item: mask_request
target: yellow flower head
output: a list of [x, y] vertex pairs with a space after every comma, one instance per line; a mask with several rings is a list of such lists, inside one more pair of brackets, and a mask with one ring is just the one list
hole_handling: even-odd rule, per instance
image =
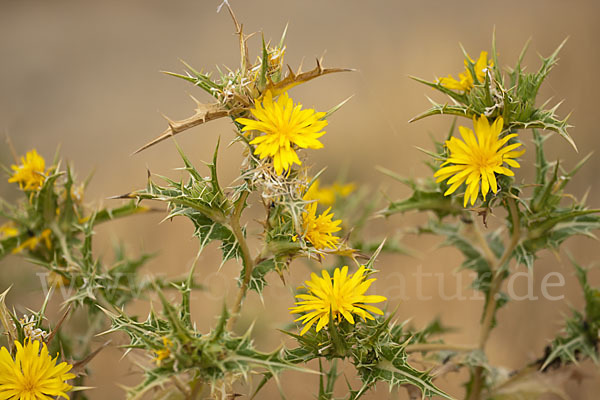
[[14, 360], [5, 346], [0, 349], [0, 399], [16, 399], [39, 400], [60, 397], [68, 399], [66, 392], [70, 391], [73, 387], [65, 382], [76, 377], [70, 372], [72, 365], [65, 362], [56, 365], [57, 358], [52, 358], [49, 354], [45, 343], [27, 340], [23, 346], [20, 342], [15, 342], [17, 350]]
[[13, 175], [9, 178], [8, 182], [12, 183], [15, 182], [19, 183], [21, 189], [26, 190], [39, 190], [43, 184], [46, 178], [45, 169], [45, 159], [39, 155], [35, 149], [31, 150], [32, 151], [27, 152], [25, 157], [21, 157], [21, 165], [12, 165], [11, 167], [14, 171]]
[[0, 240], [16, 236], [19, 232], [12, 221], [11, 221], [0, 226]]
[[255, 102], [255, 108], [250, 110], [256, 120], [245, 118], [236, 118], [237, 122], [243, 125], [242, 132], [258, 131], [264, 134], [254, 138], [250, 143], [256, 145], [255, 154], [262, 158], [272, 158], [276, 174], [280, 174], [294, 164], [302, 165], [296, 153], [296, 148], [305, 148], [318, 149], [324, 146], [317, 139], [326, 133], [322, 129], [327, 125], [327, 121], [323, 119], [325, 113], [310, 109], [302, 110], [302, 104], [294, 104], [286, 93], [282, 94], [275, 102], [272, 94], [269, 90], [261, 101]]
[[517, 134], [510, 134], [500, 137], [503, 127], [503, 119], [500, 117], [490, 124], [484, 115], [478, 119], [474, 118], [475, 135], [471, 129], [462, 126], [458, 127], [463, 140], [453, 137], [446, 141], [446, 147], [451, 151], [448, 158], [434, 175], [439, 183], [449, 178], [446, 184], [451, 185], [443, 195], [449, 195], [456, 191], [465, 182], [467, 186], [464, 198], [464, 206], [466, 207], [469, 201], [474, 204], [478, 196], [481, 182], [481, 191], [484, 201], [490, 189], [495, 194], [498, 190], [495, 173], [510, 176], [514, 176], [513, 172], [503, 164], [519, 169], [519, 163], [513, 159], [521, 156], [526, 150], [515, 151], [522, 143], [506, 144], [509, 140], [518, 136]]
[[332, 278], [326, 270], [322, 270], [322, 278], [312, 272], [310, 281], [305, 281], [305, 286], [308, 290], [308, 294], [300, 294], [296, 296], [300, 301], [296, 302], [296, 306], [289, 309], [291, 314], [306, 313], [294, 321], [301, 321], [305, 325], [300, 334], [304, 334], [317, 322], [316, 331], [318, 332], [329, 323], [331, 318], [341, 321], [342, 317], [352, 324], [356, 323], [352, 314], [357, 315], [365, 320], [374, 318], [369, 312], [382, 315], [382, 311], [376, 307], [364, 303], [377, 303], [387, 300], [384, 296], [372, 295], [368, 296], [364, 294], [375, 279], [365, 279], [366, 268], [362, 265], [356, 273], [348, 275], [348, 266], [342, 268], [336, 268]]
[[34, 236], [29, 238], [22, 243], [17, 247], [12, 250], [12, 253], [15, 254], [19, 253], [27, 248], [31, 251], [35, 250], [38, 244], [43, 241], [45, 244], [47, 249], [50, 250], [52, 246], [51, 235], [52, 231], [50, 229], [46, 229], [38, 236]]
[[53, 271], [50, 271], [48, 275], [46, 276], [46, 280], [49, 286], [55, 288], [59, 288], [67, 286], [70, 282], [70, 280], [66, 277], [57, 272]]
[[317, 201], [306, 205], [306, 211], [303, 212], [302, 217], [302, 226], [305, 237], [316, 249], [321, 250], [326, 248], [335, 249], [339, 239], [338, 237], [333, 235], [333, 233], [340, 231], [341, 220], [333, 220], [334, 214], [330, 213], [331, 207], [330, 207], [321, 214], [317, 216]]
[[343, 184], [335, 183], [333, 185], [320, 187], [320, 181], [318, 178], [310, 187], [303, 198], [310, 200], [315, 200], [324, 205], [331, 205], [335, 203], [336, 197], [346, 197], [354, 191], [356, 186], [354, 183]]
[[162, 340], [163, 344], [163, 348], [158, 350], [155, 350], [155, 355], [154, 360], [157, 365], [157, 366], [161, 366], [163, 360], [164, 360], [170, 357], [171, 353], [171, 349], [174, 345], [172, 341], [166, 337], [163, 337]]
[[[467, 91], [471, 90], [474, 85], [474, 80], [471, 71], [468, 67], [468, 63], [466, 59], [464, 62], [466, 68], [464, 73], [459, 73], [459, 79], [457, 80], [450, 75], [445, 78], [440, 78], [438, 82], [443, 86], [449, 89]], [[492, 61], [488, 64], [486, 51], [482, 51], [479, 58], [473, 67], [476, 74], [477, 81], [482, 84], [485, 80], [486, 68], [493, 65]], [[474, 62], [469, 56], [469, 60], [473, 63]]]

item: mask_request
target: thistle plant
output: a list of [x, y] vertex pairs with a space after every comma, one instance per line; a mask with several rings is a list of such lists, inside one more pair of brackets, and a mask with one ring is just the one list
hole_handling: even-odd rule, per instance
[[[264, 386], [272, 380], [285, 398], [282, 371], [295, 371], [308, 375], [316, 385], [312, 396], [321, 399], [360, 399], [382, 384], [391, 391], [406, 390], [410, 398], [458, 398], [464, 395], [439, 388], [437, 380], [452, 370], [468, 371], [465, 400], [536, 398], [554, 389], [536, 387], [534, 394], [525, 383], [587, 358], [597, 363], [600, 322], [600, 291], [589, 283], [587, 270], [572, 261], [586, 301], [585, 310], [575, 310], [541, 356], [510, 376], [487, 359], [486, 348], [491, 331], [499, 323], [498, 310], [510, 300], [502, 285], [521, 267], [534, 271], [538, 252], [558, 249], [567, 238], [578, 235], [591, 236], [600, 226], [598, 211], [565, 190], [588, 156], [567, 172], [559, 161], [547, 161], [544, 151], [545, 140], [557, 132], [569, 148], [575, 148], [567, 121], [537, 101], [538, 89], [556, 62], [561, 45], [534, 74], [521, 67], [524, 52], [510, 71], [502, 71], [493, 39], [491, 52], [482, 51], [476, 62], [465, 51], [464, 68], [456, 80], [450, 75], [432, 82], [414, 78], [448, 97], [450, 103], [437, 103], [413, 120], [446, 113], [455, 117], [445, 141], [435, 141], [427, 162], [432, 174], [419, 180], [384, 171], [413, 190], [410, 198], [386, 202], [355, 182], [325, 183], [309, 157], [324, 146], [326, 130], [335, 126], [335, 113], [347, 100], [343, 100], [320, 112], [294, 100], [293, 88], [333, 73], [350, 72], [349, 68], [325, 68], [321, 59], [310, 71], [294, 70], [284, 64], [286, 28], [278, 43], [247, 35], [226, 1], [239, 43], [240, 65], [208, 73], [185, 64], [185, 73], [166, 73], [194, 85], [195, 114], [182, 120], [167, 119], [167, 130], [141, 147], [138, 152], [169, 139], [180, 153], [185, 179], [178, 180], [149, 173], [145, 187], [112, 198], [126, 203], [108, 208], [93, 206], [83, 200], [89, 180], [78, 184], [70, 164], [64, 167], [58, 155], [50, 165], [33, 149], [6, 169], [7, 179], [22, 195], [21, 201], [0, 203], [0, 256], [23, 256], [47, 273], [46, 292], [41, 307], [20, 317], [18, 304], [7, 304], [8, 289], [0, 298], [0, 320], [6, 338], [0, 351], [0, 399], [87, 398], [86, 373], [94, 373], [88, 362], [107, 345], [91, 340], [125, 334], [124, 356], [142, 355], [137, 364], [144, 379], [127, 390], [127, 398], [195, 399], [206, 398], [230, 399], [241, 395], [262, 399]], [[436, 318], [420, 330], [407, 323], [411, 316], [396, 312], [396, 302], [378, 293], [372, 284], [390, 271], [378, 258], [383, 253], [406, 253], [406, 248], [396, 236], [374, 238], [363, 229], [376, 219], [410, 211], [426, 212], [429, 221], [413, 229], [418, 235], [437, 235], [464, 255], [462, 267], [475, 272], [471, 286], [485, 296], [478, 341], [469, 347], [446, 342], [444, 335], [449, 329]], [[130, 258], [117, 246], [114, 263], [105, 263], [92, 249], [95, 226], [143, 212], [162, 212], [166, 209], [165, 219], [182, 218], [192, 222], [199, 257], [184, 276], [170, 280], [147, 276], [141, 269], [151, 255]], [[270, 291], [268, 276], [278, 276], [290, 290], [289, 319], [279, 322], [279, 333], [290, 342], [263, 352], [255, 346], [253, 329], [242, 330], [237, 322], [248, 312], [246, 299]], [[213, 329], [196, 322], [191, 313], [192, 293], [203, 289], [205, 274], [198, 262], [200, 254], [210, 242], [218, 242], [222, 268], [238, 268], [237, 293], [233, 299], [224, 298]], [[230, 120], [233, 133], [216, 141], [212, 160], [198, 169], [187, 156], [192, 150], [179, 147], [173, 137], [194, 127], [222, 118]], [[239, 176], [227, 185], [220, 180], [218, 163], [221, 140], [239, 150]], [[47, 312], [59, 286], [71, 289], [57, 318]], [[158, 299], [145, 317], [133, 314], [128, 306], [134, 301]], [[258, 205], [262, 215], [257, 221], [248, 218], [247, 208]], [[291, 281], [291, 269], [305, 272], [304, 284]], [[536, 163], [529, 166], [521, 157], [527, 152], [536, 154]], [[526, 183], [520, 172], [535, 170], [535, 181]], [[261, 231], [251, 239], [249, 225]]]
[[[568, 145], [577, 149], [568, 131], [567, 118], [561, 120], [556, 115], [557, 106], [546, 110], [546, 103], [536, 107], [539, 87], [554, 65], [564, 42], [548, 58], [542, 58], [542, 65], [536, 73], [525, 73], [521, 63], [528, 46], [523, 49], [515, 67], [506, 74], [500, 69], [494, 37], [492, 44], [492, 61], [487, 62], [487, 52], [483, 50], [476, 63], [464, 51], [466, 71], [456, 80], [450, 76], [433, 82], [414, 78], [448, 96], [452, 104], [433, 103], [433, 107], [411, 121], [434, 115], [448, 114], [472, 120], [474, 131], [468, 126], [458, 126], [461, 138], [455, 137], [455, 119], [445, 142], [436, 142], [428, 164], [432, 170], [432, 177], [417, 181], [394, 176], [414, 191], [408, 199], [391, 202], [381, 213], [388, 216], [413, 210], [426, 211], [431, 215], [429, 221], [417, 233], [438, 235], [445, 238], [445, 244], [459, 249], [465, 258], [462, 266], [477, 273], [471, 286], [484, 294], [485, 303], [482, 313], [479, 340], [473, 351], [478, 353], [478, 357], [464, 358], [458, 363], [469, 370], [470, 378], [466, 385], [466, 398], [471, 400], [517, 398], [530, 389], [519, 388], [520, 383], [536, 381], [536, 371], [546, 372], [552, 362], [558, 367], [587, 358], [597, 361], [598, 330], [594, 327], [598, 318], [575, 311], [573, 319], [567, 321], [566, 336], [560, 335], [548, 346], [545, 355], [510, 378], [501, 378], [500, 368], [491, 365], [484, 355], [490, 332], [498, 324], [497, 311], [511, 299], [502, 291], [504, 283], [521, 265], [534, 272], [537, 254], [544, 249], [557, 251], [566, 238], [577, 235], [592, 236], [600, 224], [599, 209], [590, 209], [586, 204], [586, 196], [579, 200], [565, 190], [568, 183], [589, 157], [585, 157], [570, 171], [565, 171], [559, 161], [549, 162], [544, 154], [544, 143], [554, 131], [563, 137]], [[516, 174], [523, 165], [518, 160], [530, 147], [535, 153], [535, 182], [527, 182]], [[503, 215], [498, 209], [504, 209], [503, 222], [493, 231], [487, 225], [489, 215]], [[585, 293], [591, 291], [585, 270], [576, 265], [576, 270]], [[546, 393], [555, 393], [555, 388], [547, 384], [526, 395], [536, 398]], [[592, 296], [586, 294], [586, 309], [594, 309]]]
[[66, 393], [73, 388], [65, 381], [75, 378], [74, 374], [68, 372], [73, 368], [65, 362], [56, 365], [56, 358], [52, 359], [44, 342], [40, 347], [40, 341], [26, 341], [24, 345], [16, 341], [16, 353], [14, 361], [5, 346], [0, 351], [0, 355], [3, 367], [0, 392], [4, 398], [43, 398], [48, 396], [68, 398]]

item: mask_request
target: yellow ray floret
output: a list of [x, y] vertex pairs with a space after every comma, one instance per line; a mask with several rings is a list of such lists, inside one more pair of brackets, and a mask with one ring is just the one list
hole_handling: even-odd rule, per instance
[[74, 374], [69, 372], [73, 366], [65, 362], [56, 365], [57, 358], [52, 358], [49, 354], [45, 343], [27, 340], [24, 345], [16, 341], [16, 354], [14, 360], [5, 346], [0, 349], [0, 399], [17, 399], [38, 400], [55, 398], [60, 397], [68, 399], [67, 392], [73, 388], [66, 381], [75, 378]]
[[163, 336], [162, 340], [163, 344], [163, 348], [158, 350], [154, 351], [155, 355], [154, 360], [157, 366], [161, 366], [163, 361], [171, 356], [171, 349], [174, 345], [174, 343], [168, 338]]
[[322, 278], [312, 272], [310, 281], [305, 281], [305, 287], [309, 293], [296, 295], [299, 300], [294, 307], [290, 308], [290, 314], [305, 314], [294, 321], [301, 321], [305, 325], [300, 334], [304, 334], [316, 323], [316, 331], [318, 332], [329, 323], [331, 318], [341, 321], [342, 317], [352, 324], [356, 323], [353, 315], [357, 315], [364, 320], [375, 318], [369, 313], [383, 315], [382, 311], [378, 308], [364, 303], [377, 303], [388, 300], [383, 296], [364, 294], [376, 279], [365, 279], [368, 271], [364, 266], [360, 267], [356, 273], [348, 275], [348, 266], [334, 269], [333, 279], [326, 270], [322, 270]]
[[0, 226], [0, 240], [8, 238], [13, 237], [19, 234], [19, 230], [15, 227], [14, 223], [11, 221]]
[[31, 150], [32, 151], [27, 152], [25, 157], [21, 157], [21, 165], [12, 165], [13, 175], [9, 178], [8, 182], [12, 183], [14, 182], [19, 183], [21, 190], [39, 190], [43, 184], [46, 178], [45, 169], [45, 159], [39, 155], [35, 149]]
[[324, 145], [317, 139], [326, 133], [323, 129], [327, 124], [324, 112], [316, 112], [312, 109], [302, 110], [302, 104], [295, 104], [285, 92], [274, 102], [272, 93], [268, 91], [261, 102], [257, 101], [254, 108], [249, 110], [256, 119], [239, 118], [235, 121], [243, 125], [242, 132], [255, 131], [261, 132], [262, 135], [255, 137], [250, 143], [256, 145], [255, 154], [262, 159], [268, 158], [273, 160], [275, 172], [279, 175], [294, 164], [302, 165], [295, 150], [299, 148], [321, 149]]
[[315, 200], [324, 205], [333, 205], [337, 197], [346, 197], [354, 191], [356, 187], [355, 183], [341, 184], [337, 182], [332, 185], [320, 187], [320, 181], [318, 178], [310, 187], [303, 198], [310, 200]]
[[[475, 84], [471, 71], [468, 67], [468, 63], [466, 58], [464, 62], [466, 68], [464, 73], [459, 73], [459, 80], [455, 79], [450, 75], [444, 78], [440, 78], [438, 81], [441, 85], [449, 89], [467, 91], [471, 90]], [[474, 70], [479, 83], [483, 83], [485, 80], [486, 69], [494, 64], [491, 62], [488, 64], [486, 51], [482, 51], [479, 58], [474, 66]], [[473, 63], [474, 62], [469, 56], [469, 60]]]
[[339, 239], [338, 237], [333, 235], [333, 233], [340, 231], [341, 220], [333, 220], [334, 214], [330, 213], [331, 207], [330, 207], [321, 214], [317, 216], [317, 202], [306, 204], [306, 211], [303, 212], [302, 217], [302, 226], [305, 237], [316, 249], [321, 250], [326, 248], [335, 249], [338, 243]]
[[24, 241], [17, 247], [12, 250], [12, 254], [16, 254], [28, 248], [31, 251], [35, 250], [36, 246], [41, 242], [45, 243], [47, 249], [50, 250], [52, 246], [51, 235], [52, 231], [50, 229], [46, 229], [38, 236], [33, 236]]
[[503, 128], [503, 119], [500, 117], [490, 124], [484, 115], [478, 119], [474, 118], [475, 134], [471, 129], [461, 126], [459, 130], [463, 140], [453, 137], [446, 141], [446, 146], [451, 154], [434, 175], [438, 182], [448, 179], [447, 184], [451, 186], [443, 195], [449, 195], [455, 192], [464, 182], [467, 186], [464, 197], [465, 208], [470, 200], [472, 206], [478, 197], [480, 186], [484, 201], [489, 190], [496, 194], [498, 189], [496, 174], [514, 176], [513, 172], [503, 165], [519, 169], [519, 163], [514, 159], [521, 156], [526, 150], [515, 150], [522, 145], [518, 142], [506, 145], [510, 140], [519, 136], [514, 133], [500, 136]]

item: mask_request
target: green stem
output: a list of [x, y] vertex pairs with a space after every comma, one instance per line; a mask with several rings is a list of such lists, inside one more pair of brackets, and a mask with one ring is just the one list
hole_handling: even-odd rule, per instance
[[190, 400], [195, 400], [199, 397], [203, 387], [202, 381], [198, 375], [196, 376], [195, 376], [190, 384], [191, 387]]
[[158, 210], [153, 210], [147, 207], [143, 206], [139, 206], [134, 203], [136, 202], [132, 200], [125, 205], [113, 208], [105, 208], [97, 211], [96, 216], [95, 214], [94, 224], [96, 224], [120, 218], [150, 211], [160, 211]]
[[496, 256], [490, 248], [488, 243], [475, 221], [469, 225], [473, 233], [475, 239], [481, 248], [484, 257], [489, 266], [495, 265], [498, 261]]
[[456, 345], [441, 343], [421, 343], [417, 344], [408, 345], [404, 350], [408, 353], [420, 352], [441, 351], [446, 351], [467, 352], [472, 351], [477, 349], [473, 346], [460, 345]]
[[228, 322], [228, 329], [231, 330], [238, 316], [244, 298], [248, 289], [255, 263], [251, 255], [247, 242], [240, 224], [241, 213], [244, 207], [244, 204], [250, 192], [243, 192], [235, 205], [235, 208], [230, 218], [229, 225], [240, 247], [242, 255], [242, 260], [245, 270], [244, 277], [236, 298], [232, 311], [232, 316]]
[[[509, 244], [506, 248], [500, 260], [495, 264], [490, 265], [491, 272], [493, 276], [483, 316], [482, 325], [478, 344], [478, 348], [482, 351], [484, 351], [491, 331], [493, 327], [493, 323], [497, 308], [496, 296], [500, 290], [503, 280], [502, 268], [510, 259], [515, 249], [519, 242], [521, 235], [518, 208], [514, 199], [509, 196], [507, 203], [511, 216], [513, 228]], [[479, 400], [484, 381], [484, 371], [483, 367], [477, 367], [474, 372], [473, 381], [468, 399], [471, 400]]]
[[501, 268], [508, 262], [519, 242], [521, 236], [519, 215], [517, 206], [513, 197], [506, 200], [510, 210], [513, 226], [513, 230], [509, 244], [498, 263], [495, 267], [492, 267], [491, 271], [493, 278], [489, 294], [488, 301], [484, 314], [482, 330], [480, 336], [479, 347], [483, 349], [489, 337], [492, 327], [495, 314], [497, 307], [497, 303], [495, 297], [499, 291], [503, 280]]

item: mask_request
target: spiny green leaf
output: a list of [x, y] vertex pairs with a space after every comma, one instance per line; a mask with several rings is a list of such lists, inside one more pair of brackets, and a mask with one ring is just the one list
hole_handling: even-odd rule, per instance
[[265, 88], [267, 83], [268, 63], [268, 53], [263, 34], [262, 41], [262, 48], [261, 69], [258, 78], [257, 83], [257, 87], [261, 93]]
[[565, 327], [561, 333], [554, 339], [546, 350], [546, 354], [542, 360], [540, 369], [543, 370], [549, 366], [558, 363], [577, 363], [583, 359], [588, 358], [600, 365], [600, 357], [597, 346], [598, 336], [600, 333], [600, 290], [590, 285], [588, 281], [587, 270], [574, 261], [573, 256], [569, 256], [574, 267], [575, 271], [583, 290], [585, 302], [584, 314], [573, 309], [572, 316], [565, 321]]
[[438, 82], [436, 83], [432, 82], [413, 76], [408, 76], [412, 79], [418, 82], [435, 89], [449, 96], [460, 103], [465, 103], [466, 99], [465, 94], [454, 91], [445, 87]]
[[399, 213], [404, 213], [408, 211], [433, 211], [440, 219], [448, 215], [458, 215], [462, 213], [464, 209], [454, 204], [452, 196], [445, 196], [439, 191], [427, 191], [416, 189], [410, 197], [403, 200], [391, 202], [389, 206], [381, 212], [386, 216], [390, 216]]

